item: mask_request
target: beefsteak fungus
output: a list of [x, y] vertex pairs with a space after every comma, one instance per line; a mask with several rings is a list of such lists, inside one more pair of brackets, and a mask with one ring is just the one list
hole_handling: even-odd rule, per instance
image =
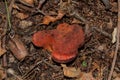
[[51, 51], [52, 57], [53, 60], [60, 63], [66, 63], [71, 61], [76, 57], [78, 52], [78, 48], [82, 46], [84, 43], [85, 36], [82, 27], [76, 24], [70, 25], [66, 23], [61, 23], [63, 24], [59, 24], [56, 29], [50, 30], [45, 30], [37, 32], [34, 34], [32, 40], [34, 45], [39, 46], [37, 47], [42, 47], [50, 51]]

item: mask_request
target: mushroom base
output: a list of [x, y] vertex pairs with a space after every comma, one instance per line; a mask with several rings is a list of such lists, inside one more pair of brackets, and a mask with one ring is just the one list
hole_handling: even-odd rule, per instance
[[52, 57], [53, 61], [54, 61], [58, 63], [67, 63], [73, 61], [76, 57], [77, 56], [70, 58], [66, 60], [64, 59], [58, 59], [54, 57]]

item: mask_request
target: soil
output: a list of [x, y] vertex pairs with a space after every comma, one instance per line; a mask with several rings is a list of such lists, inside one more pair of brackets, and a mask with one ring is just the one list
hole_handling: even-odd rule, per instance
[[[5, 10], [6, 8], [4, 4], [4, 0], [1, 0], [0, 3], [0, 37], [2, 45], [6, 50], [5, 54], [0, 57], [0, 61], [1, 61], [0, 65], [7, 71], [8, 69], [12, 69], [15, 73], [13, 73], [22, 78], [24, 80], [76, 80], [76, 77], [72, 77], [70, 78], [65, 76], [63, 70], [63, 69], [60, 64], [52, 60], [50, 51], [43, 49], [45, 48], [35, 46], [32, 42], [32, 37], [35, 32], [45, 30], [51, 30], [56, 28], [58, 24], [63, 23], [73, 24], [77, 24], [81, 26], [84, 30], [85, 34], [85, 42], [82, 47], [79, 48], [77, 58], [72, 61], [65, 64], [69, 67], [72, 67], [79, 68], [81, 72], [85, 72], [87, 73], [92, 72], [93, 77], [97, 80], [98, 80], [98, 76], [100, 80], [107, 80], [112, 65], [112, 61], [114, 56], [116, 45], [115, 43], [112, 43], [112, 34], [117, 25], [118, 16], [117, 18], [118, 10], [117, 12], [118, 8], [117, 6], [118, 4], [117, 0], [109, 0], [107, 4], [109, 5], [107, 5], [102, 1], [108, 1], [106, 0], [72, 0], [69, 4], [69, 0], [65, 0], [61, 3], [59, 2], [63, 0], [30, 0], [28, 1], [33, 1], [35, 3], [24, 2], [28, 0], [7, 0], [9, 8], [9, 11], [11, 7], [10, 15], [11, 27], [10, 26], [8, 22], [7, 15], [8, 14]], [[14, 52], [15, 47], [12, 51], [8, 43], [15, 35], [19, 36], [20, 41], [23, 43], [22, 46], [24, 46], [29, 54], [23, 59], [17, 59], [17, 57], [15, 57], [15, 53], [20, 54], [18, 53], [25, 54], [22, 50], [21, 45], [18, 45], [16, 48], [21, 48], [18, 52]], [[58, 15], [58, 10], [63, 10], [63, 11], [65, 15], [59, 19], [52, 22], [52, 21], [48, 24], [43, 24], [43, 18], [47, 15], [54, 17]], [[115, 65], [114, 70], [115, 75], [112, 76], [112, 80], [115, 80], [115, 76], [120, 75], [120, 54], [117, 55], [117, 60]], [[7, 76], [4, 80], [20, 80], [15, 78], [16, 77], [11, 74], [6, 72]], [[15, 45], [18, 43], [13, 41], [13, 45]], [[118, 52], [119, 54], [120, 50], [120, 46]], [[75, 12], [75, 14], [72, 13]], [[14, 2], [13, 4], [11, 3]]]

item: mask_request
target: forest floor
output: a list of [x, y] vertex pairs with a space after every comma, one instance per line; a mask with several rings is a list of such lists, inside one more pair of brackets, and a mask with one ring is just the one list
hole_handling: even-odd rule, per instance
[[[120, 50], [119, 41], [117, 32], [118, 28], [118, 17], [119, 19], [118, 13], [120, 12], [118, 9], [119, 4], [118, 4], [117, 0], [62, 0], [8, 0], [0, 0], [0, 62], [0, 80], [109, 80], [112, 76], [112, 80], [120, 80]], [[85, 34], [85, 39], [84, 43], [78, 50], [78, 54], [76, 58], [72, 61], [64, 64], [58, 63], [52, 59], [51, 52], [47, 50], [42, 47], [38, 47], [33, 44], [32, 39], [33, 34], [37, 32], [38, 31], [46, 30], [51, 30], [56, 29], [57, 25], [61, 24], [62, 23], [66, 23], [70, 25], [75, 24], [82, 26], [83, 30]], [[114, 66], [113, 60], [115, 60], [115, 64]]]

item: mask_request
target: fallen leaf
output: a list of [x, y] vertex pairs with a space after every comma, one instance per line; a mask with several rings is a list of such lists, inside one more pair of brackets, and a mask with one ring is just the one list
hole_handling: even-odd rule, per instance
[[114, 79], [112, 80], [120, 80], [120, 73], [117, 73], [115, 70], [113, 73], [113, 77]]
[[64, 75], [67, 77], [76, 77], [80, 76], [81, 73], [79, 68], [76, 69], [75, 67], [68, 67], [64, 64], [61, 64], [61, 65], [63, 68]]
[[20, 19], [25, 19], [29, 17], [29, 15], [24, 13], [18, 13], [17, 12], [16, 17]]
[[58, 11], [58, 15], [55, 17], [53, 17], [48, 15], [44, 16], [43, 21], [42, 23], [47, 25], [51, 22], [54, 22], [61, 19], [65, 14], [61, 11]]
[[115, 77], [117, 78], [113, 79], [114, 80], [120, 80], [120, 77]]
[[4, 54], [6, 51], [6, 50], [1, 47], [1, 43], [2, 44], [0, 39], [0, 56]]
[[117, 27], [115, 28], [114, 29], [112, 33], [112, 43], [115, 43], [116, 41], [117, 31]]
[[74, 18], [71, 23], [74, 24], [79, 24], [82, 23], [78, 20]]
[[20, 0], [31, 5], [33, 5], [34, 1], [35, 0]]
[[62, 18], [65, 14], [64, 12], [59, 10], [58, 13], [57, 17], [55, 18], [58, 20]]
[[13, 39], [12, 37], [8, 42], [8, 47], [13, 54], [17, 59], [22, 61], [28, 54], [28, 52], [24, 44], [21, 40], [19, 36], [17, 35], [15, 35]]
[[53, 22], [57, 19], [51, 16], [45, 16], [43, 19], [43, 24], [47, 24], [47, 25], [51, 22]]
[[79, 68], [76, 69], [75, 67], [68, 67], [64, 64], [61, 64], [61, 65], [63, 68], [64, 76], [74, 78], [72, 77], [78, 78], [75, 80], [98, 80], [100, 79], [95, 79], [92, 74], [92, 71], [88, 72], [90, 73], [81, 72]]
[[15, 9], [21, 10], [20, 9], [16, 4], [15, 4], [14, 3], [12, 7]]
[[0, 66], [0, 80], [3, 80], [6, 76], [5, 72]]
[[31, 21], [24, 20], [20, 21], [18, 28], [19, 27], [21, 29], [25, 29], [31, 26], [32, 26], [33, 22]]
[[93, 77], [91, 72], [88, 73], [83, 73], [81, 77], [75, 80], [98, 80]]

